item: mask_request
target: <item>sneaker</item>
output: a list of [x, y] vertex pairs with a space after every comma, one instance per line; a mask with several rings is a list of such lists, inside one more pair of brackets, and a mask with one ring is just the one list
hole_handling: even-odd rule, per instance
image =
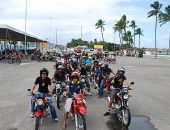
[[34, 114], [33, 113], [29, 116], [32, 118], [34, 118]]
[[106, 116], [110, 115], [110, 112], [106, 111], [108, 112], [104, 113], [104, 116]]
[[56, 118], [52, 120], [55, 122], [58, 122], [59, 120], [60, 119]]

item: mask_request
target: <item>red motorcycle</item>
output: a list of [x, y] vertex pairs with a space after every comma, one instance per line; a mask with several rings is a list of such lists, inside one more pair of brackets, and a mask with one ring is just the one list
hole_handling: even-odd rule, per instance
[[[46, 111], [48, 107], [48, 100], [45, 96], [44, 94], [33, 94], [31, 95], [36, 95], [36, 99], [33, 99], [32, 102], [35, 103], [35, 110], [34, 115], [35, 123], [34, 121], [35, 125], [35, 130], [40, 130], [40, 125], [42, 122], [42, 117], [46, 115]], [[28, 89], [29, 92], [32, 90]], [[30, 94], [29, 96], [31, 96]]]
[[71, 108], [71, 111], [73, 115], [75, 118], [75, 120], [76, 130], [84, 130], [88, 129], [86, 127], [86, 121], [85, 117], [87, 114], [86, 103], [84, 99], [82, 94], [75, 94], [73, 100]]

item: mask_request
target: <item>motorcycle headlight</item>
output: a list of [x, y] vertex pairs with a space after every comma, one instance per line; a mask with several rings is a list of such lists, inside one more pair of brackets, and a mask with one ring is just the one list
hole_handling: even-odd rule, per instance
[[129, 98], [128, 94], [124, 94], [123, 97], [123, 99], [127, 100]]
[[56, 89], [59, 89], [60, 88], [60, 84], [56, 84]]
[[43, 105], [43, 100], [41, 99], [37, 99], [36, 103], [37, 101], [37, 105]]
[[81, 82], [85, 82], [85, 79], [81, 79]]

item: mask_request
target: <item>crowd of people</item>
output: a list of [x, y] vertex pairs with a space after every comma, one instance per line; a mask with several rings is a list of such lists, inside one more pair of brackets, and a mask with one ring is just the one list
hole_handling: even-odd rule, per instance
[[[59, 80], [62, 84], [62, 92], [63, 96], [67, 98], [64, 109], [65, 110], [64, 114], [64, 118], [63, 127], [67, 127], [67, 123], [68, 113], [69, 113], [71, 108], [72, 100], [74, 94], [80, 94], [80, 93], [85, 96], [92, 96], [91, 89], [93, 88], [97, 90], [98, 92], [98, 99], [102, 98], [105, 93], [109, 94], [111, 100], [108, 104], [108, 109], [104, 114], [104, 116], [110, 115], [110, 111], [112, 106], [113, 101], [118, 91], [114, 89], [123, 87], [124, 82], [129, 87], [131, 86], [130, 85], [125, 74], [125, 68], [122, 67], [118, 68], [117, 72], [115, 72], [111, 69], [107, 63], [102, 63], [101, 57], [100, 57], [95, 54], [89, 54], [84, 52], [81, 54], [76, 54], [72, 53], [64, 54], [57, 54], [56, 57], [56, 64], [54, 65], [55, 71], [52, 78], [51, 79], [48, 77], [49, 73], [48, 69], [44, 68], [43, 67], [40, 71], [40, 76], [35, 80], [34, 84], [31, 89], [31, 94], [33, 94], [36, 87], [38, 84], [38, 90], [34, 96], [32, 96], [31, 100], [31, 112], [32, 112], [31, 116], [33, 119], [34, 115], [35, 107], [35, 103], [32, 102], [36, 97], [36, 95], [41, 93], [42, 94], [46, 95], [51, 113], [52, 118], [54, 121], [58, 121], [58, 117], [56, 111], [56, 109], [52, 100], [53, 95], [55, 95], [55, 85], [52, 84]], [[113, 55], [114, 59], [116, 59], [116, 55], [114, 53]], [[107, 54], [103, 57], [108, 58]], [[82, 80], [83, 78], [84, 76], [84, 81]]]

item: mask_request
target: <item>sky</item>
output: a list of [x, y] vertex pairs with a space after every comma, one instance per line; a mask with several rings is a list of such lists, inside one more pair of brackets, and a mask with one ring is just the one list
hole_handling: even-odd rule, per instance
[[[92, 41], [96, 38], [98, 41], [102, 40], [100, 30], [95, 30], [95, 23], [100, 19], [104, 20], [106, 25], [103, 27], [105, 28], [104, 35], [105, 41], [110, 42], [114, 42], [119, 43], [118, 34], [114, 34], [113, 28], [114, 24], [125, 14], [129, 21], [134, 20], [138, 26], [143, 30], [143, 35], [141, 38], [141, 47], [154, 48], [154, 37], [155, 17], [147, 18], [147, 13], [151, 10], [150, 5], [156, 0], [27, 0], [27, 31], [37, 35], [43, 38], [47, 38], [51, 42], [56, 43], [56, 31], [57, 33], [57, 44], [65, 44], [71, 41], [72, 38], [76, 39], [81, 37], [81, 26], [82, 28], [82, 40]], [[0, 24], [6, 24], [16, 28], [24, 31], [25, 27], [25, 5], [26, 0], [1, 0], [0, 7]], [[170, 27], [170, 22], [160, 27], [158, 24], [157, 39], [157, 48], [168, 48], [169, 43]], [[170, 0], [159, 0], [159, 2], [163, 4], [162, 11], [166, 6], [170, 5]], [[138, 46], [138, 37], [136, 37], [136, 46]], [[132, 31], [132, 28], [126, 29]]]

